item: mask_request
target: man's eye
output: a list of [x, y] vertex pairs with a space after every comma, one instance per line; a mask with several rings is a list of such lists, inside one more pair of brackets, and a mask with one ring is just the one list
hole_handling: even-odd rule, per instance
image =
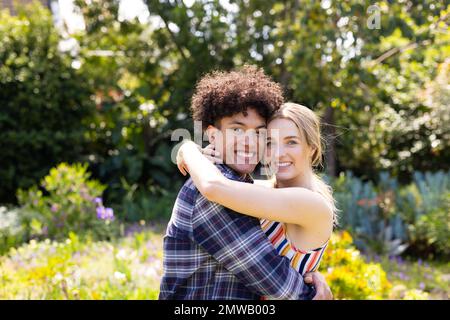
[[234, 128], [233, 131], [235, 133], [240, 134], [244, 132], [245, 131], [241, 128]]

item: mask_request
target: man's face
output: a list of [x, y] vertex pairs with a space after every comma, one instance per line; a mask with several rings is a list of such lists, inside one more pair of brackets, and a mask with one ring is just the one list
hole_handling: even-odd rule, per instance
[[253, 172], [256, 166], [260, 160], [264, 150], [260, 149], [265, 146], [266, 120], [258, 114], [254, 108], [250, 107], [244, 113], [240, 113], [220, 119], [217, 127], [210, 126], [208, 129], [211, 142], [211, 136], [215, 146], [215, 150], [219, 151], [224, 163], [239, 173], [246, 174]]

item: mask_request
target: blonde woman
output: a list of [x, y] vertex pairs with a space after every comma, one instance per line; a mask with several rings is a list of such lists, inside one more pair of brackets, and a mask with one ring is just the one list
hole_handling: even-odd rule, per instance
[[[256, 181], [252, 184], [227, 179], [211, 162], [220, 159], [220, 148], [209, 147], [202, 150], [191, 141], [182, 145], [178, 154], [177, 163], [182, 174], [189, 172], [198, 190], [209, 200], [240, 213], [260, 219], [261, 227], [280, 255], [285, 256], [290, 260], [291, 266], [303, 275], [317, 269], [330, 237], [336, 220], [336, 210], [330, 187], [314, 172], [314, 167], [321, 163], [322, 155], [320, 121], [313, 111], [302, 105], [286, 102], [270, 119], [267, 126], [268, 131], [266, 153], [270, 168], [274, 173], [274, 179]], [[248, 150], [238, 150], [240, 157], [254, 157], [253, 152]], [[234, 135], [245, 135], [238, 125], [233, 130]], [[210, 142], [215, 140], [210, 132]]]

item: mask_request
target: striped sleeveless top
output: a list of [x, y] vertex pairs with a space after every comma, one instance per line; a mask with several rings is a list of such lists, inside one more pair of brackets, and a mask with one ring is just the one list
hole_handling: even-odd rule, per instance
[[270, 241], [277, 251], [279, 255], [287, 257], [290, 261], [291, 266], [301, 274], [303, 275], [308, 272], [316, 271], [320, 263], [323, 254], [327, 246], [328, 241], [322, 246], [316, 249], [308, 251], [303, 251], [295, 247], [286, 236], [286, 230], [284, 224], [279, 222], [266, 220], [261, 218], [260, 222], [262, 229]]

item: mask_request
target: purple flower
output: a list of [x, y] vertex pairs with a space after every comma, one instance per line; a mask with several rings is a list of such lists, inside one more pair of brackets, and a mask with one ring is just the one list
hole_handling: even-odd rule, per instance
[[419, 287], [421, 290], [424, 290], [425, 286], [426, 285], [422, 282], [420, 282]]
[[105, 213], [105, 219], [113, 220], [114, 218], [114, 213], [112, 208], [106, 208]]
[[55, 213], [56, 212], [58, 211], [59, 206], [56, 204], [52, 204], [51, 209], [51, 211]]
[[423, 261], [421, 261], [423, 260], [419, 258], [418, 261], [418, 265], [421, 266]]
[[98, 197], [97, 196], [94, 200], [94, 201], [96, 204], [101, 206], [102, 204], [102, 198]]
[[105, 208], [103, 207], [97, 207], [96, 211], [97, 213], [97, 218], [100, 219], [105, 219]]
[[112, 208], [106, 208], [102, 206], [98, 207], [96, 208], [97, 216], [98, 219], [107, 220], [113, 220], [114, 218], [114, 213]]

